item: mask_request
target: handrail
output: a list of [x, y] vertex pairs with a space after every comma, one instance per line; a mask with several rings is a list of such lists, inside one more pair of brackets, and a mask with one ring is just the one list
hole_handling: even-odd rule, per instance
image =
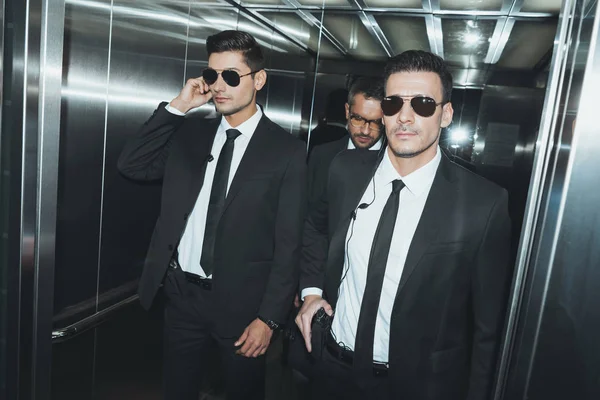
[[139, 296], [136, 294], [120, 302], [110, 306], [98, 312], [72, 324], [62, 329], [52, 331], [52, 344], [60, 343], [68, 340], [82, 333], [87, 330], [96, 326], [110, 318], [115, 312], [125, 307], [138, 300]]

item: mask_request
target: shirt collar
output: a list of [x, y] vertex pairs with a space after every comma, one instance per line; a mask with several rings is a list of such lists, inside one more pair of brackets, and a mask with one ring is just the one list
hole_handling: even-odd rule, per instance
[[[263, 115], [261, 108], [257, 104], [256, 106], [257, 111], [247, 120], [235, 128], [236, 129], [241, 132], [242, 136], [250, 139], [255, 131]], [[232, 129], [231, 125], [227, 121], [223, 116], [220, 123], [220, 129], [225, 133], [228, 129]]]
[[[368, 150], [380, 150], [382, 145], [382, 140], [381, 138]], [[347, 149], [351, 150], [356, 148], [354, 144], [350, 138], [349, 137], [348, 142]]]
[[436, 174], [439, 165], [441, 161], [441, 151], [437, 145], [436, 148], [436, 156], [425, 165], [415, 171], [404, 177], [403, 177], [397, 172], [392, 164], [390, 157], [387, 151], [377, 171], [383, 181], [386, 185], [397, 179], [401, 179], [409, 191], [416, 196], [418, 196], [426, 191], [432, 184]]

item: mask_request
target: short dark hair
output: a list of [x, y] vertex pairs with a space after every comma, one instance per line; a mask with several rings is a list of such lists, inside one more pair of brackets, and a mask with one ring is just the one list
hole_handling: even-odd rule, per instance
[[354, 99], [356, 95], [361, 94], [368, 99], [373, 99], [381, 101], [383, 98], [383, 82], [380, 78], [364, 77], [359, 77], [351, 84], [348, 96], [347, 102], [351, 107], [354, 103]]
[[234, 52], [238, 52], [242, 53], [245, 62], [251, 70], [256, 72], [263, 69], [265, 64], [263, 54], [261, 48], [253, 36], [246, 32], [237, 30], [226, 30], [210, 36], [206, 39], [206, 48], [209, 58], [212, 53]]
[[442, 102], [450, 102], [453, 83], [453, 79], [448, 67], [444, 60], [440, 57], [432, 53], [419, 50], [408, 50], [391, 58], [387, 63], [384, 70], [384, 78], [386, 85], [390, 76], [395, 73], [404, 72], [435, 72], [440, 78], [442, 83], [443, 95]]

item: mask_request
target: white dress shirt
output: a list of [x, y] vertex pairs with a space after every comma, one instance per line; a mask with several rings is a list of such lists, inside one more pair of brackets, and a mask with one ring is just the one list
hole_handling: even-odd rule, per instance
[[[206, 275], [200, 264], [209, 200], [218, 159], [226, 140], [226, 130], [232, 128], [224, 117], [222, 117], [210, 153], [215, 159], [208, 163], [203, 184], [193, 209], [190, 215], [178, 248], [178, 260], [183, 270], [208, 278], [213, 277]], [[228, 191], [235, 174], [252, 136], [263, 114], [261, 110], [257, 105], [257, 113], [235, 128], [242, 133], [235, 141], [227, 188]], [[177, 115], [185, 115], [167, 104], [166, 110]]]
[[438, 147], [435, 157], [424, 166], [404, 177], [400, 176], [393, 166], [387, 152], [362, 197], [359, 203], [372, 203], [369, 207], [357, 210], [355, 221], [350, 224], [346, 237], [348, 251], [343, 268], [347, 273], [340, 286], [340, 290], [332, 326], [332, 332], [337, 342], [354, 351], [359, 316], [367, 277], [369, 257], [375, 232], [385, 205], [392, 190], [392, 181], [398, 179], [404, 181], [405, 187], [400, 193], [399, 207], [388, 257], [375, 329], [374, 350], [374, 361], [388, 363], [390, 323], [393, 305], [408, 252], [441, 159], [441, 154]]

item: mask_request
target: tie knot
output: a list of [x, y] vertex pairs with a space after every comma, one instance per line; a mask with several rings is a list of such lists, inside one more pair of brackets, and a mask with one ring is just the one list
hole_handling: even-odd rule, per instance
[[239, 136], [241, 135], [241, 132], [236, 129], [229, 129], [226, 131], [227, 139], [230, 140], [234, 140]]
[[397, 179], [393, 181], [392, 182], [392, 187], [393, 185], [392, 192], [395, 193], [399, 193], [405, 186], [404, 182], [402, 180], [398, 179]]

